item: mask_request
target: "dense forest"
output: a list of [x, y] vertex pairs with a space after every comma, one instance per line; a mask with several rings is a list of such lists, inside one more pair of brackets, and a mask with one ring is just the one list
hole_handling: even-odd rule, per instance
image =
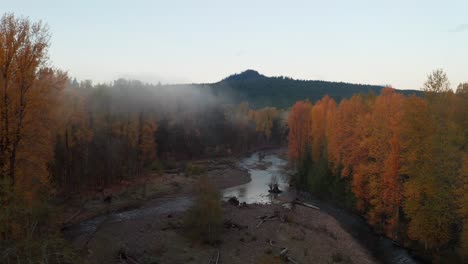
[[299, 101], [293, 106], [288, 118], [289, 136], [289, 156], [299, 169], [295, 180], [298, 187], [321, 197], [331, 199], [359, 212], [377, 232], [381, 233], [404, 245], [433, 256], [433, 260], [448, 263], [457, 263], [455, 251], [461, 259], [468, 251], [468, 194], [467, 190], [468, 168], [468, 83], [460, 84], [455, 93], [451, 90], [446, 73], [436, 69], [429, 77], [423, 88], [425, 92], [423, 97], [401, 95], [391, 88], [386, 88], [378, 95], [356, 95], [339, 103], [327, 96], [314, 104], [308, 101]]
[[[371, 93], [378, 94], [385, 86], [344, 83], [342, 82], [333, 82], [314, 80], [296, 80], [289, 77], [279, 76], [281, 77], [267, 77], [253, 70], [248, 70], [238, 74], [232, 75], [219, 82], [208, 85], [213, 93], [222, 95], [229, 96], [230, 100], [236, 102], [248, 101], [252, 107], [257, 108], [272, 106], [282, 109], [289, 109], [296, 101], [307, 99], [313, 102], [320, 100], [323, 96], [328, 95], [337, 102], [350, 97], [356, 94], [366, 94]], [[413, 94], [422, 95], [421, 91], [417, 90], [395, 90], [399, 93], [409, 95]]]
[[90, 189], [98, 190], [115, 183], [137, 177], [148, 171], [169, 168], [177, 161], [198, 158], [232, 155], [247, 151], [253, 148], [282, 144], [286, 138], [285, 113], [274, 108], [251, 109], [247, 103], [233, 104], [223, 104], [219, 97], [192, 85], [167, 86], [144, 84], [138, 81], [118, 80], [110, 84], [93, 85], [88, 81], [79, 82], [68, 77], [66, 73], [51, 67], [48, 59], [49, 33], [45, 25], [7, 14], [0, 19], [0, 171], [0, 206], [0, 234], [1, 262], [55, 259], [65, 261], [73, 254], [64, 246], [55, 224], [57, 211], [52, 206], [55, 198]]
[[138, 81], [129, 81], [121, 79], [109, 85], [99, 85], [93, 86], [88, 82], [70, 81], [63, 91], [63, 99], [60, 106], [60, 128], [55, 136], [54, 158], [50, 164], [52, 179], [65, 191], [76, 190], [84, 186], [95, 186], [101, 188], [111, 183], [140, 174], [145, 168], [156, 170], [172, 165], [175, 161], [199, 158], [231, 155], [244, 152], [256, 147], [268, 145], [280, 145], [286, 139], [285, 120], [284, 113], [274, 108], [250, 109], [247, 102], [236, 105], [222, 105], [217, 97], [190, 85], [167, 87], [144, 84]]

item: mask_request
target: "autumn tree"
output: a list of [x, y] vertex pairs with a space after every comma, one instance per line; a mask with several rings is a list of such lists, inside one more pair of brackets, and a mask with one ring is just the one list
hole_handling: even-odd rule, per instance
[[[63, 260], [65, 252], [63, 248], [55, 237], [52, 215], [46, 204], [50, 191], [48, 165], [53, 156], [53, 143], [56, 136], [52, 133], [57, 127], [57, 111], [60, 101], [61, 93], [67, 80], [66, 74], [47, 67], [47, 52], [49, 37], [47, 28], [41, 23], [31, 23], [28, 19], [18, 18], [11, 14], [6, 14], [1, 18], [0, 25], [0, 185], [0, 207], [0, 248], [5, 249], [1, 252], [3, 261], [33, 262], [46, 261], [54, 255], [54, 260]], [[44, 246], [48, 246], [49, 251], [43, 251]]]
[[462, 258], [468, 259], [468, 190], [468, 155], [465, 154], [462, 167], [460, 170], [459, 186], [457, 190], [458, 194], [459, 213], [461, 218], [462, 224], [462, 231], [460, 235], [460, 249]]
[[368, 147], [368, 158], [365, 163], [373, 168], [367, 176], [368, 180], [368, 190], [367, 199], [369, 203], [369, 208], [367, 213], [370, 223], [377, 227], [380, 231], [386, 231], [390, 237], [396, 238], [397, 234], [397, 227], [399, 223], [399, 212], [401, 207], [402, 195], [402, 179], [400, 176], [400, 156], [401, 152], [400, 139], [400, 127], [403, 114], [403, 109], [404, 97], [396, 92], [391, 88], [384, 88], [380, 96], [376, 97], [368, 126], [370, 129], [368, 138], [364, 144]]
[[326, 133], [329, 114], [327, 113], [330, 111], [335, 111], [336, 105], [335, 101], [329, 96], [325, 96], [314, 105], [311, 111], [311, 139], [312, 157], [314, 161], [318, 161], [321, 158], [326, 156], [327, 141], [326, 140]]
[[[341, 101], [337, 107], [329, 98], [325, 97], [313, 105], [301, 101], [296, 103], [290, 113], [288, 123], [290, 131], [288, 144], [290, 157], [298, 170], [300, 188], [305, 188], [319, 196], [324, 192], [331, 193], [330, 188], [341, 188], [345, 184], [352, 189], [353, 196], [340, 195], [356, 202], [356, 208], [376, 230], [396, 240], [413, 240], [424, 246], [428, 253], [438, 255], [440, 251], [449, 248], [460, 239], [461, 252], [466, 251], [466, 150], [468, 146], [468, 104], [467, 87], [464, 83], [458, 86], [456, 93], [452, 92], [447, 76], [442, 70], [436, 70], [428, 76], [423, 88], [425, 96], [404, 96], [395, 92], [393, 88], [383, 88], [380, 95], [357, 95]], [[337, 174], [341, 175], [342, 182], [333, 177]], [[327, 157], [327, 162], [321, 162]]]
[[252, 115], [256, 125], [256, 131], [261, 133], [263, 135], [268, 139], [271, 137], [273, 125], [275, 120], [278, 116], [278, 111], [273, 107], [268, 107], [255, 111]]
[[37, 182], [47, 186], [48, 178], [47, 162], [52, 158], [52, 143], [55, 136], [49, 132], [55, 127], [56, 112], [61, 91], [64, 87], [67, 79], [65, 74], [46, 68], [48, 40], [48, 30], [40, 23], [31, 23], [28, 19], [16, 18], [12, 15], [7, 14], [2, 17], [0, 28], [0, 63], [1, 67], [0, 78], [1, 93], [0, 112], [0, 162], [1, 178], [3, 182], [7, 181], [12, 190], [20, 192], [25, 190], [29, 195], [23, 196], [33, 200], [33, 193], [37, 188]]
[[27, 115], [33, 114], [28, 108], [35, 106], [32, 102], [34, 101], [35, 90], [41, 89], [38, 85], [38, 78], [42, 68], [45, 63], [49, 36], [46, 28], [40, 23], [31, 24], [29, 20], [16, 18], [12, 15], [4, 15], [1, 20], [0, 29], [0, 65], [2, 66], [0, 72], [1, 99], [0, 110], [1, 119], [0, 144], [0, 167], [2, 179], [8, 178], [10, 186], [14, 186], [16, 178], [18, 155], [18, 151], [24, 137]]
[[306, 148], [310, 146], [310, 138], [311, 117], [310, 112], [312, 108], [312, 104], [308, 101], [299, 101], [294, 104], [290, 111], [288, 118], [288, 126], [289, 130], [288, 139], [288, 151], [289, 159], [293, 162], [299, 162], [305, 152]]
[[462, 163], [461, 146], [463, 146], [463, 127], [456, 121], [454, 108], [457, 101], [455, 96], [449, 89], [449, 84], [445, 74], [441, 71], [437, 71], [428, 77], [425, 87], [427, 95], [425, 100], [417, 98], [411, 98], [406, 106], [402, 134], [403, 159], [402, 166], [402, 173], [409, 177], [404, 186], [405, 202], [404, 206], [405, 212], [409, 219], [408, 233], [411, 238], [419, 241], [428, 249], [436, 251], [447, 244], [454, 238], [451, 226], [456, 225], [456, 203], [454, 187], [457, 183], [458, 173]]
[[157, 128], [155, 121], [149, 117], [145, 117], [142, 112], [140, 113], [138, 121], [139, 122], [138, 126], [137, 149], [137, 159], [139, 163], [139, 170], [146, 166], [148, 166], [151, 162], [155, 160], [156, 156], [156, 148], [155, 135]]

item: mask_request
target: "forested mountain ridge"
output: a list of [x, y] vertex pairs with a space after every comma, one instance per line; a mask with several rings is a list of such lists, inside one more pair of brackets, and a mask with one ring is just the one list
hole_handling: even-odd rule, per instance
[[[247, 70], [241, 73], [231, 75], [218, 82], [206, 85], [210, 87], [215, 95], [220, 95], [229, 97], [234, 103], [239, 103], [246, 100], [253, 108], [260, 108], [270, 106], [286, 109], [292, 106], [296, 101], [301, 100], [308, 99], [313, 102], [320, 100], [323, 96], [328, 95], [336, 101], [351, 97], [356, 94], [362, 94], [373, 93], [379, 95], [384, 86], [375, 85], [344, 83], [346, 82], [333, 82], [317, 80], [299, 80], [284, 76], [270, 77], [263, 75], [254, 70]], [[407, 95], [413, 94], [422, 95], [422, 92], [417, 90], [395, 90], [399, 93]]]

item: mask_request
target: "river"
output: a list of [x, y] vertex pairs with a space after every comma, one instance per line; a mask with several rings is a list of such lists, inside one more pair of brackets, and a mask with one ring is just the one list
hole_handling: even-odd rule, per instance
[[[251, 178], [250, 182], [240, 185], [222, 190], [222, 195], [224, 199], [232, 196], [236, 196], [240, 202], [253, 203], [280, 203], [282, 199], [277, 199], [278, 196], [291, 197], [296, 197], [295, 189], [289, 189], [288, 178], [287, 161], [282, 157], [280, 149], [261, 153], [257, 152], [241, 160], [239, 165], [249, 171]], [[391, 240], [374, 233], [366, 222], [359, 216], [323, 201], [307, 197], [310, 202], [318, 206], [321, 210], [334, 217], [346, 231], [350, 234], [379, 261], [386, 264], [394, 263], [401, 264], [408, 264], [419, 263], [407, 250], [393, 244]], [[159, 199], [157, 204], [149, 200], [144, 206], [140, 208], [98, 217], [81, 223], [70, 228], [65, 231], [65, 237], [76, 242], [77, 240], [86, 241], [96, 230], [101, 225], [112, 222], [118, 222], [131, 220], [149, 216], [156, 216], [167, 215], [168, 213], [185, 211], [192, 203], [192, 198], [188, 196], [180, 196], [182, 197], [168, 198], [163, 202]], [[272, 194], [268, 192], [268, 184], [271, 182], [272, 178], [276, 178], [280, 189], [284, 192], [280, 194]]]

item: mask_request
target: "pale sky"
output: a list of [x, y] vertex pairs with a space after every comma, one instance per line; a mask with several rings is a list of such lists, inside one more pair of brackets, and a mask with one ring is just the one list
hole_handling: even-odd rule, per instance
[[459, 82], [468, 82], [468, 1], [399, 1], [288, 1], [284, 0], [188, 1], [169, 0], [163, 1], [111, 0], [51, 1], [0, 0], [0, 13], [9, 12], [36, 20], [41, 19], [49, 25], [51, 35], [50, 59], [53, 65], [68, 72], [77, 79], [90, 79], [96, 82], [108, 82], [121, 77], [143, 80], [147, 82], [184, 83], [215, 82], [231, 74], [248, 69], [254, 69], [268, 76], [286, 75], [295, 78], [375, 84], [389, 84], [400, 89], [419, 89], [430, 71], [442, 67], [447, 73], [454, 89]]

